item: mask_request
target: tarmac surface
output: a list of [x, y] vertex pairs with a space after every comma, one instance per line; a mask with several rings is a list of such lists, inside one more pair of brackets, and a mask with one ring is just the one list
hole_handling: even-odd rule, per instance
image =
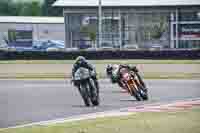
[[70, 84], [69, 80], [14, 80], [8, 79], [6, 80], [0, 80], [0, 128], [4, 128], [8, 127], [35, 122], [51, 120], [61, 118], [65, 118], [70, 116], [74, 116], [84, 114], [112, 110], [129, 107], [135, 107], [141, 105], [149, 104], [157, 102], [169, 102], [177, 100], [181, 100], [200, 97], [200, 80], [177, 80], [173, 79], [167, 80], [145, 80], [146, 83], [149, 89], [149, 100], [144, 102], [139, 102], [135, 100], [135, 98], [124, 92], [116, 85], [111, 84], [108, 79], [100, 80], [100, 94], [101, 102], [99, 107], [91, 107], [89, 108], [85, 107], [77, 89]]

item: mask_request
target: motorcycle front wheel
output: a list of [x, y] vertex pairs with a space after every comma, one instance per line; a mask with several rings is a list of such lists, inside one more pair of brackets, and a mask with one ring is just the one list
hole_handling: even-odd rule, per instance
[[141, 101], [142, 100], [139, 94], [137, 93], [133, 95], [135, 96], [133, 97], [135, 97], [137, 101]]
[[88, 94], [88, 90], [86, 86], [87, 85], [81, 84], [80, 85], [79, 91], [83, 99], [85, 106], [89, 107], [90, 106], [90, 102]]
[[141, 96], [143, 100], [148, 100], [148, 93], [146, 92], [142, 89], [140, 89], [140, 96]]
[[92, 79], [90, 79], [89, 82], [91, 97], [91, 101], [94, 106], [98, 106], [99, 104], [99, 92], [94, 80]]
[[[144, 100], [148, 100], [148, 89], [147, 89], [145, 84], [142, 79], [138, 73], [136, 73], [136, 75], [138, 79], [136, 82], [137, 85], [139, 89], [138, 92], [142, 99]], [[139, 79], [139, 83], [137, 82]]]
[[[133, 88], [130, 90], [128, 89], [130, 94], [132, 95], [130, 96], [136, 97], [134, 98], [138, 101], [141, 101], [142, 100], [138, 91], [134, 88]], [[128, 85], [126, 84], [127, 89], [128, 87]], [[130, 86], [132, 87], [134, 86]]]

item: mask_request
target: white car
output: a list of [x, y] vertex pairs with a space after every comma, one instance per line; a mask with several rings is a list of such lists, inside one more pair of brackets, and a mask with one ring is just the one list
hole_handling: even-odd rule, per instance
[[2, 41], [0, 44], [0, 49], [3, 50], [8, 50], [8, 46], [6, 42]]
[[78, 51], [80, 49], [76, 48], [67, 48], [64, 50], [69, 51]]
[[127, 49], [138, 49], [139, 48], [137, 44], [127, 44], [129, 45], [124, 45], [124, 47], [122, 48]]
[[66, 49], [62, 48], [54, 47], [50, 47], [45, 50], [47, 51], [64, 51]]
[[151, 46], [150, 49], [151, 50], [159, 50], [163, 49], [163, 46], [159, 44], [155, 44]]

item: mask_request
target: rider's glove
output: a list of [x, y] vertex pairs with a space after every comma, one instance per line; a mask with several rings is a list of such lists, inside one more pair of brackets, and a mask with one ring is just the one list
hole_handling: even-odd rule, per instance
[[134, 72], [138, 72], [138, 70], [136, 66], [135, 66], [133, 67], [132, 68], [132, 69]]

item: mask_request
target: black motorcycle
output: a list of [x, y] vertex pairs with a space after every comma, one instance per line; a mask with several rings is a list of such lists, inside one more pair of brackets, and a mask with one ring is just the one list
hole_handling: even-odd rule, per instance
[[86, 106], [90, 106], [92, 104], [94, 106], [98, 106], [99, 104], [99, 91], [93, 78], [92, 79], [92, 75], [96, 74], [96, 72], [92, 72], [85, 68], [81, 67], [75, 72], [75, 75], [73, 80], [77, 85], [78, 83], [78, 89], [81, 95]]

